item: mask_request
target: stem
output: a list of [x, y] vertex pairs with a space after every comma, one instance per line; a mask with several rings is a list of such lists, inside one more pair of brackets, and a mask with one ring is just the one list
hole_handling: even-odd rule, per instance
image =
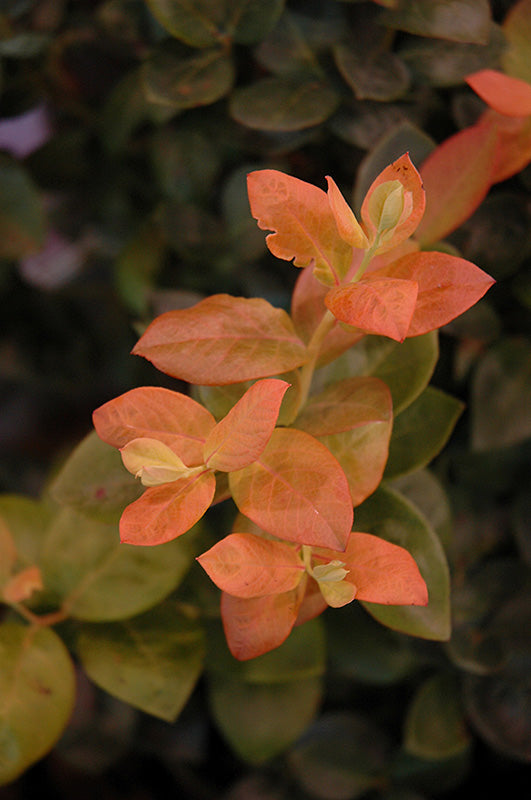
[[300, 399], [295, 416], [296, 416], [307, 400], [314, 371], [322, 344], [326, 336], [334, 326], [336, 320], [332, 313], [327, 309], [315, 331], [314, 332], [308, 345], [308, 361], [301, 367], [301, 394]]
[[39, 627], [48, 627], [54, 625], [67, 619], [68, 615], [64, 610], [60, 609], [57, 611], [42, 615], [38, 615], [33, 612], [20, 603], [14, 603], [10, 606], [15, 610], [28, 622], [32, 625]]
[[358, 269], [353, 277], [350, 281], [350, 283], [354, 283], [360, 280], [373, 257], [380, 243], [380, 238], [378, 234], [371, 247], [366, 250], [364, 256], [360, 265]]

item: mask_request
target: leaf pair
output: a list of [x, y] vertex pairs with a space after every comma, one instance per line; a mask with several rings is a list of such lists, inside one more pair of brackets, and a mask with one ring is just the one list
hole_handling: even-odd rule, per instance
[[376, 603], [399, 605], [426, 605], [428, 601], [426, 585], [412, 557], [405, 549], [370, 534], [354, 532], [349, 534], [345, 552], [319, 549], [303, 557], [298, 547], [249, 533], [232, 533], [197, 559], [223, 593], [221, 606], [223, 622], [229, 647], [236, 658], [243, 660], [256, 657], [280, 645], [288, 636], [294, 625], [318, 615], [329, 605], [337, 607], [356, 599]]

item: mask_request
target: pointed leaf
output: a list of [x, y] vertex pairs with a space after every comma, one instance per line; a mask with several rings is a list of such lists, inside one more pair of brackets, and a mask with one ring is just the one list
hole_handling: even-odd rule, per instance
[[383, 239], [377, 250], [377, 253], [385, 253], [406, 240], [415, 232], [424, 213], [425, 205], [425, 194], [421, 177], [411, 161], [409, 154], [405, 153], [381, 172], [371, 185], [361, 207], [361, 215], [365, 229], [369, 234], [369, 239], [373, 240], [377, 230], [375, 223], [371, 216], [371, 201], [379, 187], [389, 182], [399, 181], [403, 188], [404, 200], [404, 210], [391, 235]]
[[130, 544], [148, 546], [163, 544], [185, 534], [203, 515], [213, 500], [216, 484], [215, 477], [209, 470], [198, 474], [193, 474], [169, 483], [147, 489], [141, 497], [125, 509], [120, 520], [120, 541]]
[[476, 303], [494, 283], [493, 278], [471, 262], [448, 254], [436, 252], [420, 252], [407, 255], [383, 269], [371, 274], [371, 278], [386, 275], [393, 278], [412, 281], [418, 283], [418, 296], [415, 309], [406, 336], [417, 336], [438, 328], [454, 319]]
[[107, 692], [131, 705], [168, 722], [174, 721], [185, 705], [199, 677], [203, 665], [204, 651], [203, 631], [196, 622], [185, 617], [169, 604], [165, 604], [134, 618], [118, 622], [81, 625], [76, 644], [76, 648], [82, 665], [90, 679]]
[[149, 438], [156, 439], [165, 444], [181, 457], [189, 467], [203, 463], [202, 451], [206, 437], [215, 424], [214, 418], [204, 407], [186, 395], [159, 387], [141, 387], [131, 390], [108, 402], [94, 411], [93, 422], [99, 437], [105, 442], [115, 447], [121, 448], [136, 438]]
[[369, 244], [368, 240], [361, 226], [357, 220], [351, 208], [347, 203], [333, 179], [329, 176], [326, 176], [328, 187], [328, 198], [332, 212], [334, 216], [339, 233], [343, 240], [353, 247], [365, 249]]
[[416, 238], [424, 245], [435, 242], [445, 237], [455, 229], [476, 210], [486, 195], [491, 185], [497, 145], [496, 131], [484, 125], [474, 125], [463, 130], [447, 139], [434, 150], [422, 164], [420, 172], [426, 194], [426, 210], [416, 232]]
[[385, 471], [385, 478], [391, 479], [424, 467], [443, 449], [465, 405], [457, 399], [433, 387], [429, 387], [404, 411], [395, 417], [389, 452], [389, 457]]
[[305, 267], [313, 263], [322, 270], [327, 270], [333, 282], [337, 282], [350, 266], [351, 248], [340, 236], [326, 193], [317, 187], [293, 177], [274, 170], [260, 170], [248, 174], [248, 189], [251, 212], [261, 229], [276, 231], [266, 237], [266, 243], [273, 254], [279, 258], [294, 262], [295, 266]]
[[248, 299], [221, 294], [211, 296], [190, 308], [166, 312], [152, 322], [133, 350], [135, 354], [144, 356], [163, 372], [191, 383], [207, 385], [223, 385], [278, 374], [300, 366], [306, 359], [306, 348], [297, 336], [289, 317], [284, 310], [274, 308], [265, 300], [258, 298]]
[[332, 289], [325, 298], [326, 305], [338, 320], [361, 329], [368, 333], [387, 336], [397, 341], [403, 341], [408, 332], [417, 300], [418, 286], [415, 280], [380, 277], [373, 275], [354, 283]]
[[339, 464], [325, 446], [308, 434], [298, 430], [285, 428], [275, 430], [265, 450], [257, 461], [244, 469], [231, 473], [229, 479], [232, 495], [240, 511], [251, 519], [264, 530], [286, 540], [311, 545], [330, 546], [338, 550], [344, 547], [351, 528], [353, 515], [347, 480]]
[[116, 526], [85, 516], [66, 508], [57, 515], [47, 536], [41, 563], [44, 585], [70, 615], [76, 619], [91, 621], [111, 621], [136, 615], [157, 604], [178, 586], [196, 555], [194, 534], [156, 548], [139, 548], [120, 543]]
[[531, 115], [531, 85], [523, 80], [509, 76], [497, 70], [484, 69], [467, 76], [466, 81], [471, 88], [492, 108], [500, 114], [515, 117], [522, 117]]
[[66, 648], [55, 632], [48, 628], [40, 628], [4, 622], [0, 627], [0, 740], [0, 786], [12, 782], [29, 767], [49, 752], [62, 734], [72, 712], [75, 698], [75, 681], [74, 666]]
[[287, 382], [276, 379], [267, 379], [259, 381], [249, 388], [243, 396], [209, 434], [204, 447], [204, 463], [211, 469], [229, 472], [242, 468], [253, 462], [263, 451], [275, 427], [283, 397], [289, 386]]

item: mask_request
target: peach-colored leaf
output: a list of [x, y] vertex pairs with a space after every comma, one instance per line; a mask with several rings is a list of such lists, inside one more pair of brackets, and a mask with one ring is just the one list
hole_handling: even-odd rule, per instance
[[393, 278], [415, 281], [419, 288], [416, 307], [406, 336], [417, 336], [438, 328], [446, 324], [475, 304], [494, 283], [494, 279], [474, 264], [461, 258], [443, 253], [428, 251], [407, 255], [371, 276], [386, 275]]
[[42, 575], [38, 566], [34, 565], [24, 569], [11, 577], [4, 586], [1, 595], [6, 603], [20, 603], [28, 599], [35, 592], [43, 589]]
[[367, 237], [349, 205], [347, 203], [335, 182], [330, 176], [326, 176], [328, 187], [328, 197], [331, 209], [334, 216], [339, 233], [342, 239], [350, 245], [356, 248], [366, 249], [369, 245]]
[[279, 258], [293, 262], [297, 267], [305, 267], [313, 263], [321, 270], [327, 271], [336, 285], [349, 268], [352, 248], [340, 237], [326, 193], [317, 187], [276, 170], [260, 170], [249, 173], [247, 183], [251, 212], [261, 229], [275, 231], [266, 237], [266, 242], [271, 252]]
[[426, 208], [424, 216], [417, 229], [416, 238], [424, 245], [438, 241], [457, 228], [476, 210], [486, 195], [492, 182], [493, 169], [496, 157], [497, 135], [494, 129], [484, 125], [477, 124], [461, 131], [447, 139], [433, 151], [423, 163], [420, 170], [426, 194]]
[[283, 593], [256, 598], [244, 599], [221, 593], [221, 614], [227, 643], [233, 656], [239, 660], [246, 660], [254, 658], [280, 646], [288, 637], [294, 625], [302, 599], [305, 581], [303, 580], [296, 589]]
[[424, 213], [425, 205], [425, 195], [421, 178], [417, 170], [409, 158], [409, 154], [405, 153], [400, 158], [384, 169], [371, 185], [363, 202], [361, 210], [361, 215], [365, 229], [369, 234], [369, 238], [373, 241], [377, 230], [369, 212], [371, 199], [376, 189], [384, 183], [398, 180], [404, 188], [404, 209], [401, 217], [391, 237], [386, 239], [378, 248], [377, 253], [385, 253], [410, 237], [415, 231]]
[[497, 137], [497, 145], [496, 156], [491, 177], [492, 184], [508, 179], [523, 170], [531, 160], [531, 116], [521, 118], [507, 117], [489, 109], [481, 117], [478, 124], [494, 131]]
[[306, 349], [296, 334], [289, 316], [284, 310], [275, 308], [262, 298], [250, 299], [220, 294], [206, 298], [190, 308], [166, 312], [152, 322], [132, 351], [146, 358], [162, 371], [174, 377], [193, 383], [204, 385], [223, 385], [278, 374], [300, 366], [306, 359]]
[[305, 569], [299, 554], [294, 547], [283, 542], [266, 539], [256, 535], [245, 533], [233, 533], [225, 537], [197, 559], [212, 580], [220, 589], [236, 597], [249, 598], [282, 593], [294, 589], [301, 580]]
[[215, 426], [215, 419], [202, 405], [186, 395], [159, 387], [140, 387], [131, 390], [106, 403], [93, 412], [93, 422], [99, 437], [108, 444], [120, 448], [136, 438], [151, 438], [159, 440], [168, 446], [190, 467], [203, 463], [203, 446], [209, 431]]
[[469, 86], [493, 109], [503, 115], [514, 117], [522, 117], [531, 115], [531, 85], [525, 81], [505, 74], [499, 71], [490, 69], [484, 69], [467, 76], [465, 79]]
[[415, 561], [407, 550], [371, 534], [356, 532], [351, 532], [345, 552], [321, 551], [314, 553], [320, 564], [329, 559], [339, 559], [345, 563], [349, 571], [345, 579], [356, 587], [355, 599], [369, 602], [392, 605], [428, 605], [428, 590]]
[[223, 419], [216, 425], [207, 438], [204, 449], [204, 462], [209, 468], [228, 472], [242, 468], [253, 462], [263, 451], [275, 427], [283, 397], [289, 385], [286, 381], [275, 379], [264, 379], [257, 382], [251, 386]]
[[325, 299], [326, 305], [338, 320], [372, 334], [387, 336], [398, 341], [403, 341], [407, 334], [417, 299], [418, 286], [414, 280], [375, 277], [377, 273], [372, 273], [369, 277], [358, 282], [330, 290]]
[[137, 545], [156, 545], [171, 541], [189, 530], [203, 515], [212, 502], [216, 484], [214, 474], [208, 470], [198, 475], [192, 475], [171, 483], [147, 489], [140, 498], [125, 508], [120, 521], [120, 537], [122, 542]]
[[309, 545], [343, 547], [351, 529], [353, 514], [347, 480], [338, 462], [323, 444], [308, 434], [300, 430], [284, 428], [275, 430], [266, 448], [257, 461], [241, 470], [230, 474], [229, 480], [233, 498], [240, 511], [251, 519], [264, 530], [283, 539]]

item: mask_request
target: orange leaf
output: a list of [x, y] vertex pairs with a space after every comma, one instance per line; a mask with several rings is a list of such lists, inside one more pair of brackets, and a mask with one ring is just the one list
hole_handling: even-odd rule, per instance
[[244, 599], [221, 593], [221, 613], [226, 639], [232, 655], [239, 660], [246, 660], [254, 658], [280, 646], [288, 637], [294, 625], [302, 599], [305, 582], [304, 579], [296, 589], [288, 592], [256, 598]]
[[392, 236], [384, 241], [377, 249], [377, 253], [385, 253], [410, 237], [416, 229], [424, 213], [425, 203], [425, 195], [420, 175], [409, 158], [409, 154], [405, 153], [400, 158], [384, 169], [371, 185], [363, 202], [361, 210], [361, 214], [365, 230], [369, 233], [369, 237], [373, 242], [377, 229], [369, 212], [371, 198], [377, 188], [384, 183], [398, 180], [403, 185], [406, 199], [403, 215], [395, 228]]
[[351, 248], [340, 236], [326, 193], [317, 187], [276, 170], [261, 170], [249, 173], [247, 182], [251, 212], [261, 229], [275, 231], [266, 237], [266, 242], [271, 252], [279, 258], [294, 262], [295, 266], [306, 267], [313, 262], [318, 269], [329, 273], [331, 283], [337, 284], [346, 273], [350, 264]]
[[335, 182], [330, 176], [326, 176], [328, 187], [328, 197], [331, 209], [341, 238], [353, 247], [357, 248], [366, 249], [369, 245], [367, 237], [349, 205], [347, 203], [340, 191]]
[[407, 550], [371, 534], [351, 532], [345, 552], [321, 551], [314, 553], [319, 562], [338, 559], [344, 562], [349, 571], [345, 579], [357, 588], [355, 599], [369, 602], [392, 605], [427, 605], [428, 601], [427, 587], [413, 558]]
[[334, 383], [318, 394], [311, 397], [296, 421], [296, 426], [316, 437], [338, 433], [376, 422], [388, 422], [392, 417], [392, 403], [390, 391], [384, 382], [375, 377], [353, 377]]
[[492, 184], [508, 179], [523, 170], [531, 160], [531, 117], [517, 118], [503, 116], [494, 111], [489, 109], [481, 117], [478, 124], [494, 131], [497, 137], [497, 145], [496, 156], [491, 177]]
[[211, 503], [214, 495], [216, 483], [213, 473], [208, 470], [198, 475], [194, 475], [163, 485], [147, 489], [140, 498], [125, 508], [120, 521], [120, 535], [121, 541], [129, 544], [150, 546], [164, 543], [176, 538], [189, 530], [203, 515]]
[[476, 124], [463, 130], [446, 140], [433, 151], [423, 163], [420, 172], [426, 193], [426, 210], [417, 230], [416, 237], [423, 245], [438, 241], [457, 228], [476, 210], [486, 195], [492, 182], [493, 170], [496, 156], [497, 138], [496, 131], [488, 126]]
[[494, 283], [494, 279], [475, 265], [461, 258], [438, 252], [429, 251], [407, 255], [371, 276], [385, 275], [397, 279], [403, 279], [417, 282], [419, 289], [416, 307], [406, 336], [417, 336], [438, 328], [454, 319], [476, 303]]
[[326, 447], [307, 433], [295, 429], [281, 428], [275, 430], [266, 448], [258, 460], [241, 470], [230, 473], [229, 481], [233, 498], [240, 511], [264, 530], [286, 540], [311, 545], [343, 547], [351, 529], [353, 514], [347, 480], [339, 464]]
[[277, 374], [300, 366], [306, 359], [306, 348], [297, 336], [287, 313], [270, 305], [267, 301], [259, 298], [247, 299], [218, 293], [189, 308], [166, 312], [153, 321], [133, 349], [133, 353], [144, 356], [163, 372], [191, 383], [206, 385], [223, 385]]
[[490, 69], [484, 69], [467, 76], [465, 79], [468, 84], [489, 106], [500, 114], [512, 117], [523, 117], [531, 115], [531, 85], [525, 81], [505, 74], [499, 71]]
[[263, 538], [252, 534], [242, 533], [234, 533], [225, 537], [197, 559], [214, 583], [222, 590], [236, 597], [249, 598], [282, 593], [294, 589], [300, 581], [305, 569], [300, 557], [295, 548], [283, 542]]
[[215, 419], [202, 405], [186, 395], [163, 388], [155, 387], [141, 387], [129, 391], [103, 405], [94, 411], [93, 420], [98, 435], [102, 440], [115, 447], [121, 448], [136, 438], [150, 438], [159, 440], [168, 446], [190, 467], [203, 463], [203, 446], [208, 434], [215, 424]]
[[403, 341], [407, 334], [417, 299], [418, 286], [413, 280], [375, 277], [376, 273], [372, 273], [366, 279], [330, 290], [325, 300], [327, 306], [338, 320], [372, 334], [387, 336], [398, 341]]
[[283, 397], [289, 385], [286, 381], [275, 379], [263, 379], [251, 386], [223, 419], [211, 431], [206, 441], [204, 449], [204, 462], [209, 468], [228, 472], [243, 468], [254, 461], [263, 451], [275, 427]]

